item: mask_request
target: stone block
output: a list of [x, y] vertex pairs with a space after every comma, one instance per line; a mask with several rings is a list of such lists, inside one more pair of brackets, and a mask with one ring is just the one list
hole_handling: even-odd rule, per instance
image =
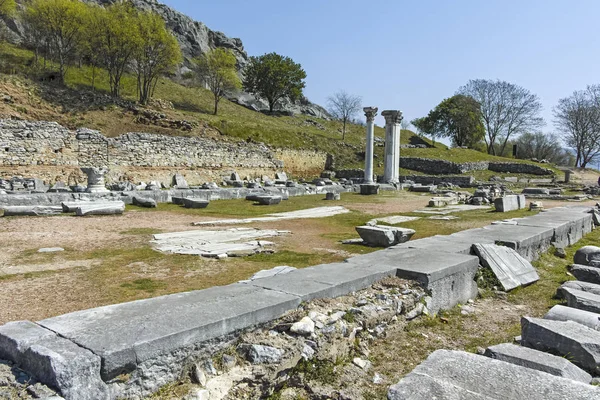
[[435, 197], [431, 199], [430, 200], [428, 206], [431, 207], [444, 207], [450, 205], [455, 205], [459, 204], [457, 198], [453, 197]]
[[546, 319], [541, 319], [526, 317], [522, 317], [521, 322], [522, 330], [521, 334], [522, 338], [522, 345], [542, 351], [546, 351], [559, 356], [566, 357], [573, 363], [593, 375], [597, 375], [600, 371], [600, 332], [575, 322], [569, 321], [565, 322]]
[[582, 265], [575, 264], [569, 267], [569, 272], [579, 280], [590, 283], [596, 284], [600, 284], [600, 268]]
[[276, 205], [281, 203], [283, 197], [279, 196], [261, 195], [257, 195], [256, 197], [255, 195], [255, 200], [258, 204], [263, 205]]
[[171, 185], [173, 188], [180, 189], [187, 189], [190, 187], [189, 186], [183, 175], [179, 174], [175, 174], [172, 179], [172, 181]]
[[[529, 187], [531, 188], [527, 188], [523, 189], [522, 194], [527, 195], [543, 195], [547, 196], [550, 195], [549, 189], [545, 188], [533, 187]], [[530, 181], [530, 183], [535, 183], [531, 181]]]
[[116, 201], [114, 202], [99, 204], [80, 205], [76, 210], [76, 216], [87, 216], [110, 215], [120, 215], [124, 213], [125, 209], [125, 203], [120, 201]]
[[45, 216], [58, 215], [62, 213], [63, 211], [62, 207], [58, 206], [28, 206], [7, 206], [2, 208], [4, 213], [4, 217], [15, 216]]
[[533, 349], [508, 343], [492, 346], [486, 349], [485, 356], [535, 370], [589, 384], [593, 376], [571, 363], [567, 359]]
[[568, 321], [572, 321], [580, 324], [600, 332], [600, 315], [592, 312], [577, 309], [560, 305], [555, 305], [544, 317], [544, 319], [567, 322]]
[[375, 195], [379, 194], [380, 185], [376, 184], [361, 184], [360, 187], [360, 194], [363, 195]]
[[150, 198], [146, 198], [142, 197], [134, 196], [132, 200], [134, 205], [141, 207], [148, 208], [155, 208], [157, 207], [157, 203], [154, 199]]
[[209, 206], [210, 201], [204, 199], [194, 198], [184, 198], [183, 201], [183, 205], [185, 208], [194, 209], [203, 209]]
[[576, 308], [582, 310], [596, 313], [600, 313], [600, 295], [595, 294], [566, 287], [562, 287], [558, 290], [560, 290], [562, 297], [566, 300], [569, 307]]
[[560, 290], [564, 288], [568, 288], [577, 290], [591, 293], [600, 296], [600, 285], [582, 281], [566, 281], [559, 289], [559, 296], [560, 294]]
[[429, 400], [438, 399], [443, 400], [562, 400], [586, 400], [599, 398], [600, 390], [590, 385], [585, 384], [505, 362], [465, 352], [442, 350], [438, 350], [433, 353], [410, 373], [400, 380], [398, 384], [391, 386], [388, 392], [388, 400]]
[[574, 264], [585, 265], [590, 265], [594, 261], [600, 262], [600, 247], [594, 246], [584, 246], [577, 250], [574, 256]]
[[524, 195], [508, 195], [501, 198], [495, 199], [494, 204], [497, 212], [504, 212], [515, 211], [526, 207], [526, 201]]
[[230, 334], [239, 330], [278, 318], [286, 312], [296, 308], [300, 303], [300, 299], [296, 296], [243, 284], [232, 285], [164, 296], [80, 311], [40, 321], [40, 325], [49, 329], [102, 357], [102, 377], [107, 380], [135, 369], [137, 365], [148, 360], [157, 360], [164, 356], [167, 361], [173, 353], [209, 340]]
[[473, 244], [474, 253], [479, 256], [482, 266], [491, 269], [500, 282], [505, 291], [509, 291], [518, 287], [528, 285], [539, 280], [539, 276], [531, 263], [518, 254], [515, 250], [504, 246], [499, 246], [491, 244]]
[[341, 196], [340, 193], [327, 192], [325, 200], [332, 201], [337, 201], [341, 200]]
[[176, 196], [172, 196], [171, 199], [172, 204], [179, 205], [183, 206], [184, 204], [184, 197]]
[[414, 192], [425, 193], [429, 193], [433, 192], [437, 190], [437, 186], [435, 185], [413, 185], [410, 187], [410, 191]]
[[380, 247], [388, 247], [407, 242], [416, 232], [411, 229], [397, 227], [376, 225], [374, 226], [361, 226], [355, 228], [358, 233], [365, 243], [371, 246]]

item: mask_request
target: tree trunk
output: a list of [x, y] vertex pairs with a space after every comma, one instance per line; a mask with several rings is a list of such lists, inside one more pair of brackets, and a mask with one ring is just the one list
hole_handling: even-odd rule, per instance
[[214, 115], [217, 115], [218, 113], [218, 107], [219, 99], [217, 95], [215, 95], [214, 104]]
[[343, 134], [342, 140], [343, 142], [345, 141], [346, 127], [346, 118], [344, 118], [343, 121], [343, 130], [342, 134]]

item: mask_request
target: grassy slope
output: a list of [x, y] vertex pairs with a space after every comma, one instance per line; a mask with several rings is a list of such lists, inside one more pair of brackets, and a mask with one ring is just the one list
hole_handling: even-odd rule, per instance
[[[198, 122], [200, 126], [188, 133], [168, 128], [137, 124], [134, 120], [134, 116], [115, 106], [101, 107], [97, 104], [86, 104], [81, 95], [81, 91], [89, 92], [91, 85], [92, 68], [85, 66], [81, 68], [71, 67], [66, 76], [67, 90], [27, 79], [22, 76], [32, 76], [33, 52], [4, 44], [0, 49], [0, 60], [3, 72], [11, 75], [3, 75], [0, 84], [0, 94], [9, 94], [15, 99], [14, 103], [0, 104], [0, 114], [35, 120], [55, 120], [71, 128], [83, 126], [100, 130], [108, 136], [116, 136], [123, 133], [134, 131], [179, 135], [204, 135], [217, 134], [223, 140], [249, 140], [266, 143], [272, 147], [317, 150], [334, 154], [337, 168], [359, 168], [364, 165], [360, 154], [365, 148], [364, 127], [356, 125], [349, 125], [345, 143], [341, 139], [341, 123], [334, 121], [328, 121], [302, 115], [291, 117], [274, 117], [255, 112], [223, 99], [220, 105], [219, 116], [211, 115], [213, 96], [208, 90], [183, 86], [168, 79], [161, 79], [156, 89], [155, 98], [172, 102], [174, 110], [161, 110], [168, 118]], [[438, 142], [435, 147], [424, 149], [402, 149], [402, 156], [437, 158], [458, 162], [486, 160], [508, 160], [500, 157], [494, 157], [477, 151], [462, 149], [450, 149]], [[129, 100], [135, 100], [136, 87], [134, 76], [125, 76], [123, 80], [123, 94]], [[96, 70], [96, 90], [101, 93], [107, 93], [109, 89], [107, 71]], [[430, 140], [420, 138], [410, 131], [402, 131], [401, 144], [431, 144]], [[376, 160], [376, 173], [383, 172], [383, 147], [375, 147]], [[383, 139], [384, 129], [376, 126], [375, 135]], [[207, 132], [203, 127], [207, 125], [215, 129]], [[321, 126], [313, 126], [314, 121]]]

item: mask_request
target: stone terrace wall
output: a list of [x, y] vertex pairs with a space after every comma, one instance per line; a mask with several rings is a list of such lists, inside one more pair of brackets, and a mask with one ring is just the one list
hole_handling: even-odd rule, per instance
[[275, 157], [283, 162], [286, 172], [290, 173], [296, 176], [310, 177], [319, 176], [324, 169], [327, 161], [327, 153], [318, 151], [284, 149], [279, 149], [275, 151]]
[[400, 167], [429, 174], [463, 174], [471, 171], [484, 170], [488, 170], [501, 173], [518, 173], [536, 175], [554, 175], [553, 171], [547, 168], [532, 164], [517, 162], [491, 162], [485, 161], [461, 163], [456, 163], [445, 160], [411, 157], [401, 157], [400, 162]]
[[[71, 131], [53, 122], [31, 122], [7, 120], [0, 120], [0, 174], [26, 169], [29, 170], [53, 167], [52, 176], [64, 181], [68, 180], [68, 175], [62, 176], [60, 167], [72, 167], [64, 169], [70, 174], [76, 169], [85, 166], [108, 166], [112, 172], [107, 179], [124, 176], [133, 171], [138, 179], [152, 179], [152, 171], [156, 170], [167, 176], [180, 170], [203, 171], [192, 175], [218, 178], [225, 173], [235, 170], [242, 174], [259, 176], [263, 174], [272, 175], [277, 170], [282, 168], [282, 162], [275, 158], [275, 154], [263, 145], [245, 143], [220, 141], [208, 138], [196, 137], [180, 137], [143, 133], [128, 133], [115, 138], [106, 138], [100, 132], [87, 129]], [[309, 155], [304, 155], [305, 162], [309, 159]]]
[[408, 180], [417, 183], [424, 185], [436, 185], [442, 183], [450, 183], [457, 186], [464, 187], [471, 187], [475, 185], [475, 180], [473, 176], [466, 175], [458, 176], [449, 175], [447, 176], [419, 175], [409, 175], [407, 176], [400, 176], [400, 181], [403, 182]]
[[476, 170], [488, 170], [488, 162], [479, 162], [457, 163], [445, 160], [411, 157], [400, 157], [400, 167], [425, 173], [434, 174], [461, 174]]

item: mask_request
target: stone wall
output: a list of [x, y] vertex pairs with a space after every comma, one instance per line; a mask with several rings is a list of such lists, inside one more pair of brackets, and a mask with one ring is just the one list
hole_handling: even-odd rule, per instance
[[403, 182], [408, 180], [417, 183], [424, 185], [435, 185], [446, 182], [456, 186], [465, 187], [471, 187], [475, 185], [475, 180], [473, 176], [454, 176], [450, 175], [446, 176], [420, 175], [408, 175], [406, 176], [400, 176], [400, 181]]
[[554, 175], [553, 170], [533, 164], [518, 162], [492, 162], [484, 161], [461, 163], [455, 163], [447, 160], [410, 157], [401, 157], [399, 167], [428, 174], [462, 174], [474, 171], [488, 170], [501, 173], [517, 173], [535, 175]]
[[[235, 170], [242, 176], [258, 177], [262, 175], [272, 175], [282, 167], [282, 162], [276, 159], [276, 155], [264, 145], [236, 142], [200, 137], [181, 137], [143, 133], [129, 133], [113, 138], [106, 138], [100, 132], [87, 129], [69, 130], [54, 122], [31, 122], [7, 120], [0, 120], [0, 176], [22, 175], [39, 177], [49, 182], [66, 181], [83, 166], [107, 166], [111, 169], [106, 180], [113, 181], [126, 177], [132, 180], [159, 180], [168, 182], [173, 173], [179, 172], [188, 178], [190, 184], [219, 179]], [[296, 153], [283, 151], [282, 155], [292, 162], [293, 170], [301, 171], [304, 164], [310, 172], [320, 164], [319, 174], [325, 163], [326, 155], [314, 152]], [[32, 176], [28, 171], [37, 173]]]
[[282, 161], [285, 171], [295, 176], [304, 177], [312, 177], [319, 176], [322, 171], [326, 169], [327, 157], [327, 153], [318, 151], [284, 149], [283, 149], [275, 150], [275, 158]]

